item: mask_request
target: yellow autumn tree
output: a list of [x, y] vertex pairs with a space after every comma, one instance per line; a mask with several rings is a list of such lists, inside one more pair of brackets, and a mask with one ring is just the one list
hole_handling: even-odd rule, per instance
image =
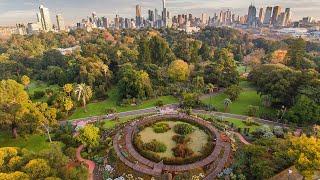
[[284, 60], [286, 56], [287, 52], [287, 50], [282, 50], [281, 49], [274, 51], [274, 53], [272, 55], [271, 63], [275, 64], [282, 63], [283, 63]]
[[186, 61], [180, 60], [174, 60], [170, 65], [168, 69], [168, 74], [173, 80], [178, 81], [184, 81], [189, 77], [190, 73], [190, 72], [189, 68], [188, 63], [184, 62]]
[[295, 166], [306, 179], [311, 179], [312, 176], [315, 172], [320, 170], [320, 139], [315, 138], [317, 137], [311, 136], [310, 138], [303, 134], [302, 136], [298, 138], [294, 137], [290, 137], [290, 140], [292, 144], [292, 148], [289, 149], [289, 154], [295, 157]]

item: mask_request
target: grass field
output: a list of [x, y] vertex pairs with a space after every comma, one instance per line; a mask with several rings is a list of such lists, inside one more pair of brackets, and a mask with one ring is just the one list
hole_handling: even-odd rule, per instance
[[243, 73], [248, 73], [252, 70], [251, 69], [250, 67], [247, 67], [247, 70], [245, 66], [241, 65], [237, 67], [237, 69], [240, 75], [245, 74]]
[[157, 102], [161, 99], [165, 104], [169, 104], [178, 102], [178, 101], [175, 97], [171, 96], [163, 96], [158, 98], [145, 101], [142, 103], [136, 106], [118, 106], [117, 103], [119, 95], [118, 96], [117, 89], [114, 87], [108, 91], [109, 98], [107, 100], [88, 104], [87, 107], [88, 112], [86, 114], [84, 111], [83, 107], [79, 108], [68, 118], [69, 120], [73, 119], [86, 118], [84, 117], [98, 116], [106, 114], [106, 109], [116, 108], [116, 112], [123, 112], [142, 109], [153, 107], [155, 107]]
[[[234, 114], [243, 115], [247, 115], [248, 106], [251, 105], [259, 106], [260, 108], [258, 114], [265, 113], [274, 113], [276, 109], [270, 108], [268, 108], [261, 105], [261, 98], [257, 93], [255, 90], [243, 90], [238, 99], [232, 103], [232, 104], [229, 108], [229, 113]], [[204, 103], [213, 105], [219, 109], [219, 111], [223, 112], [224, 111], [224, 107], [223, 100], [228, 97], [224, 94], [220, 94], [211, 98], [211, 102], [210, 103], [210, 98], [204, 100], [203, 101]]]
[[[121, 118], [120, 117], [120, 122], [124, 122], [135, 119], [136, 118], [142, 115], [135, 115], [133, 116], [129, 116]], [[107, 128], [111, 128], [115, 127], [116, 123], [115, 121], [105, 121], [104, 127]]]
[[16, 139], [12, 139], [11, 133], [9, 132], [5, 132], [1, 131], [0, 134], [0, 147], [14, 147], [25, 148], [31, 151], [37, 152], [50, 148], [51, 144], [50, 143], [46, 141], [47, 137], [48, 136], [36, 135], [30, 135], [25, 138], [21, 137], [19, 137]]
[[255, 84], [252, 82], [244, 81], [242, 81], [238, 84], [243, 88], [255, 88]]
[[[28, 91], [29, 96], [34, 95], [32, 94], [36, 91], [44, 91], [44, 93], [47, 88], [54, 90], [59, 88], [59, 86], [57, 84], [53, 85], [49, 85], [46, 83], [42, 81], [39, 81], [38, 85], [33, 79], [27, 87], [28, 87], [27, 93]], [[45, 96], [43, 98], [35, 100], [33, 101], [40, 102], [46, 102], [48, 98], [45, 94]]]
[[[243, 130], [245, 128], [250, 128], [250, 132], [254, 132], [255, 131], [259, 128], [261, 127], [261, 125], [249, 126], [246, 125], [243, 120], [232, 118], [224, 118], [224, 120], [230, 122], [228, 123], [233, 123], [237, 128], [241, 128]], [[201, 114], [201, 116], [209, 118], [210, 116], [211, 118], [211, 115], [207, 115]]]

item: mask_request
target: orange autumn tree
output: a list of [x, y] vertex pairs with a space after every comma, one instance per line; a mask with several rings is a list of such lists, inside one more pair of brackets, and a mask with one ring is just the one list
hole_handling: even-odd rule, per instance
[[283, 65], [283, 62], [287, 54], [287, 50], [282, 50], [281, 49], [274, 51], [274, 53], [272, 55], [271, 63], [275, 64], [282, 63]]

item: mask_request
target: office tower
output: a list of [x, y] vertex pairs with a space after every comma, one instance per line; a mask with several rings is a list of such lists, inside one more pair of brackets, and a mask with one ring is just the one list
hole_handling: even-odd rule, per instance
[[43, 5], [40, 5], [39, 9], [41, 17], [42, 29], [47, 32], [52, 30], [52, 25], [50, 16], [49, 9], [44, 7]]
[[56, 15], [57, 24], [58, 28], [58, 31], [65, 31], [65, 25], [63, 16], [61, 14], [57, 14], [59, 15]]
[[277, 23], [278, 16], [279, 16], [281, 11], [281, 7], [280, 6], [276, 6], [273, 8], [272, 21], [271, 19], [271, 24], [274, 25]]
[[17, 32], [16, 30], [17, 34], [22, 35], [26, 35], [27, 34], [27, 30], [24, 24], [16, 24], [16, 28]]
[[110, 28], [109, 27], [110, 21], [109, 23], [109, 18], [104, 16], [105, 17], [102, 17], [103, 28], [104, 27], [106, 29]]
[[202, 14], [202, 22], [203, 24], [207, 24], [207, 14], [203, 13]]
[[92, 23], [97, 23], [98, 19], [96, 12], [93, 12], [92, 15]]
[[167, 8], [166, 7], [166, 0], [162, 0], [163, 4], [163, 9]]
[[116, 18], [114, 20], [114, 25], [116, 29], [119, 29], [119, 15], [116, 15]]
[[276, 25], [277, 27], [281, 27], [285, 26], [286, 15], [288, 15], [284, 12], [283, 12], [279, 14]]
[[267, 25], [270, 24], [272, 17], [272, 15], [273, 7], [267, 7], [265, 14], [264, 22], [263, 23]]
[[162, 0], [163, 4], [163, 9], [162, 16], [163, 26], [167, 26], [167, 16], [166, 1], [164, 0]]
[[136, 26], [138, 29], [141, 25], [142, 24], [141, 19], [141, 6], [140, 5], [136, 5]]
[[256, 7], [252, 5], [250, 5], [248, 12], [247, 26], [250, 28], [255, 28], [256, 26], [256, 18], [257, 20], [256, 16], [257, 10], [256, 12]]
[[266, 13], [264, 9], [265, 8], [260, 8], [259, 15], [259, 26], [262, 26], [263, 22], [264, 24], [265, 14]]
[[155, 16], [154, 11], [150, 10], [148, 10], [148, 20], [154, 22], [155, 20]]
[[291, 20], [292, 12], [291, 14], [291, 9], [290, 8], [286, 8], [285, 11], [286, 15], [285, 26], [288, 26]]

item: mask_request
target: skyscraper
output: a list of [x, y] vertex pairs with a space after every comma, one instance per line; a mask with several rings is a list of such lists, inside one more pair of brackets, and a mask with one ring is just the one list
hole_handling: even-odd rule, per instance
[[49, 9], [44, 7], [43, 5], [40, 5], [39, 9], [41, 17], [42, 29], [47, 32], [52, 30], [52, 25], [50, 16]]
[[259, 26], [262, 26], [263, 22], [264, 24], [265, 14], [266, 13], [264, 9], [265, 8], [260, 8], [259, 15], [259, 22], [258, 20]]
[[272, 16], [273, 7], [267, 7], [265, 14], [264, 22], [263, 23], [267, 25], [270, 24]]
[[59, 15], [56, 15], [57, 24], [58, 28], [58, 31], [65, 31], [65, 25], [63, 16], [61, 14], [57, 14]]
[[290, 8], [286, 8], [285, 10], [286, 16], [285, 22], [285, 26], [288, 26], [291, 20], [292, 12], [291, 14], [291, 9]]
[[104, 16], [103, 18], [102, 16], [103, 25], [105, 29], [108, 29], [109, 27], [110, 21], [109, 23], [109, 18]]
[[141, 25], [142, 24], [141, 19], [141, 6], [140, 5], [136, 5], [136, 27], [138, 27], [138, 29]]
[[202, 14], [202, 22], [203, 24], [207, 24], [207, 14], [203, 13]]
[[250, 28], [254, 28], [256, 27], [257, 17], [256, 19], [257, 10], [256, 12], [256, 7], [252, 5], [250, 5], [248, 12], [247, 26]]
[[166, 7], [166, 0], [162, 0], [163, 2], [163, 9], [167, 8]]
[[275, 6], [273, 10], [272, 18], [271, 23], [272, 25], [276, 25], [278, 17], [280, 14], [281, 10], [281, 6]]

